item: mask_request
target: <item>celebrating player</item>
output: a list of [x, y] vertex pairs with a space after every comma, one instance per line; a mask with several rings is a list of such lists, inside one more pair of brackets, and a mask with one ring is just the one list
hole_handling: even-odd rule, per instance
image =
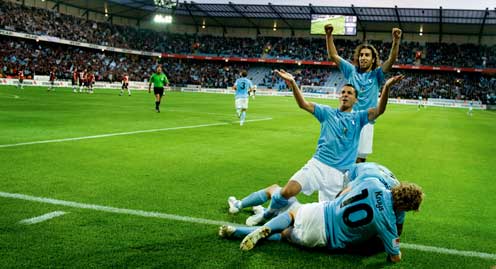
[[[268, 187], [252, 193], [241, 200], [238, 200], [234, 197], [228, 197], [229, 212], [232, 214], [239, 212], [242, 208], [253, 207], [254, 214], [246, 219], [246, 225], [251, 226], [259, 225], [261, 222], [269, 220], [264, 217], [265, 210], [262, 206], [267, 201], [271, 199], [272, 195], [281, 189], [277, 184], [275, 184]], [[375, 179], [382, 183], [386, 189], [390, 190], [395, 186], [399, 185], [400, 183], [389, 169], [377, 163], [366, 162], [362, 163], [353, 164], [351, 168], [345, 173], [345, 185], [349, 182], [372, 179]], [[283, 212], [287, 211], [299, 206], [299, 203], [296, 197], [291, 197], [288, 201], [288, 205], [273, 212], [274, 216], [278, 215]], [[332, 197], [330, 201], [335, 200]], [[340, 191], [343, 192], [344, 189]]]
[[404, 76], [396, 76], [389, 79], [384, 86], [378, 107], [360, 111], [352, 111], [353, 106], [357, 100], [357, 93], [351, 84], [346, 85], [341, 89], [340, 104], [339, 109], [333, 109], [327, 106], [306, 101], [300, 91], [292, 75], [283, 71], [276, 70], [275, 73], [284, 79], [293, 92], [294, 97], [299, 107], [314, 115], [319, 121], [321, 125], [321, 131], [316, 152], [306, 165], [295, 174], [282, 189], [274, 194], [268, 210], [265, 214], [267, 219], [276, 211], [288, 205], [288, 199], [302, 192], [307, 195], [319, 190], [319, 201], [331, 201], [344, 186], [343, 172], [349, 169], [354, 162], [357, 155], [358, 141], [360, 132], [364, 125], [377, 119], [386, 109], [390, 87], [401, 80]]
[[[384, 72], [390, 72], [398, 55], [400, 39], [402, 32], [399, 28], [392, 28], [392, 35], [393, 39], [391, 51], [388, 59], [381, 66], [378, 52], [372, 45], [364, 44], [359, 45], [355, 50], [353, 57], [353, 64], [349, 63], [338, 55], [333, 39], [333, 26], [329, 24], [325, 26], [328, 57], [335, 62], [348, 82], [357, 90], [358, 102], [354, 105], [353, 109], [358, 111], [365, 110], [377, 106], [377, 101], [380, 87], [384, 80]], [[357, 162], [364, 162], [368, 155], [372, 153], [373, 137], [373, 124], [368, 124], [361, 130]]]
[[246, 236], [241, 243], [240, 248], [245, 251], [251, 250], [260, 240], [265, 238], [276, 241], [284, 239], [291, 243], [307, 247], [326, 247], [330, 249], [342, 249], [372, 239], [377, 235], [381, 238], [388, 256], [388, 261], [399, 262], [401, 258], [399, 239], [401, 232], [397, 226], [403, 223], [398, 217], [398, 212], [417, 211], [422, 203], [424, 194], [419, 186], [409, 183], [403, 183], [388, 190], [377, 180], [354, 181], [335, 201], [306, 204], [279, 215], [261, 227], [234, 227], [225, 225], [220, 227], [219, 232], [220, 237], [241, 237]]

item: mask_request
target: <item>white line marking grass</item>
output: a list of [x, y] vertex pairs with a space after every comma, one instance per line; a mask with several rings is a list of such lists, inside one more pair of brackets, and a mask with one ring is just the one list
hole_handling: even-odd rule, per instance
[[[19, 146], [39, 144], [53, 143], [62, 142], [82, 140], [109, 137], [117, 136], [130, 135], [144, 133], [148, 133], [174, 130], [187, 129], [207, 127], [216, 126], [227, 125], [231, 123], [221, 122], [223, 123], [216, 123], [206, 124], [187, 126], [173, 127], [156, 129], [142, 130], [127, 132], [113, 133], [96, 135], [79, 137], [48, 140], [37, 141], [25, 142], [10, 144], [6, 144], [0, 145], [0, 148], [14, 147]], [[263, 118], [259, 119], [246, 120], [245, 122], [250, 122], [261, 121], [272, 120], [272, 118]], [[239, 121], [231, 122], [232, 123], [239, 123]]]
[[[87, 209], [112, 213], [132, 215], [139, 216], [181, 221], [193, 223], [216, 225], [228, 225], [239, 226], [239, 224], [213, 220], [184, 216], [155, 212], [118, 208], [98, 205], [81, 203], [47, 198], [31, 196], [22, 194], [12, 193], [0, 192], [0, 197], [18, 199], [29, 201], [58, 205], [76, 208]], [[496, 260], [496, 254], [471, 251], [465, 251], [413, 244], [401, 243], [401, 248], [444, 254], [487, 259]]]
[[29, 225], [38, 223], [49, 220], [50, 219], [67, 214], [67, 212], [61, 211], [53, 211], [55, 212], [48, 213], [40, 216], [27, 219], [19, 221], [20, 224], [24, 224]]

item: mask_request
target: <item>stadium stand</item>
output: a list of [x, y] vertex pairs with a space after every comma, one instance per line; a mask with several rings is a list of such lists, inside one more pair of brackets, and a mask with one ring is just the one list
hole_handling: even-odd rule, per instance
[[[151, 30], [87, 20], [49, 10], [24, 6], [18, 4], [2, 1], [0, 5], [0, 28], [11, 31], [50, 36], [76, 41], [113, 47], [168, 53], [254, 58], [306, 60], [323, 61], [327, 59], [324, 38], [285, 38], [269, 37], [245, 38], [163, 33], [159, 35]], [[162, 62], [174, 86], [195, 84], [204, 87], [224, 88], [232, 85], [238, 71], [242, 69], [250, 69], [255, 82], [258, 86], [280, 90], [286, 90], [286, 85], [272, 75], [271, 70], [282, 66], [255, 65], [246, 63], [238, 64], [215, 61], [205, 62], [183, 59], [157, 59], [152, 57], [94, 50], [72, 46], [27, 40], [2, 36], [0, 42], [1, 70], [2, 76], [14, 76], [19, 68], [23, 68], [27, 77], [33, 74], [48, 74], [50, 67], [56, 65], [59, 78], [68, 79], [73, 68], [90, 68], [95, 71], [96, 79], [102, 81], [115, 81], [124, 73], [129, 74], [131, 80], [141, 81], [146, 80], [157, 63]], [[408, 77], [401, 84], [401, 90], [393, 91], [392, 96], [404, 98], [415, 98], [419, 95], [431, 98], [474, 99], [489, 103], [494, 103], [496, 78], [477, 73], [460, 73], [409, 71], [402, 70]], [[402, 41], [397, 64], [491, 68], [496, 67], [496, 45], [491, 46], [468, 44], [425, 43]], [[282, 67], [296, 74], [297, 82], [302, 85], [322, 86], [339, 88], [346, 82], [335, 68], [291, 65]], [[336, 39], [336, 45], [342, 57], [351, 61], [354, 47], [361, 42], [357, 40]], [[378, 50], [382, 57], [389, 56], [390, 42], [369, 40]], [[21, 20], [29, 16], [32, 20]]]

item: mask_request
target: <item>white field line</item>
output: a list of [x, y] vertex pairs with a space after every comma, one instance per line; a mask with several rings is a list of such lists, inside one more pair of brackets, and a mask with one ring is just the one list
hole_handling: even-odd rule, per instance
[[217, 225], [239, 225], [232, 223], [198, 218], [155, 212], [127, 209], [118, 208], [105, 206], [67, 201], [48, 198], [38, 197], [21, 194], [0, 192], [0, 197], [18, 199], [36, 202], [45, 203], [64, 206], [76, 208], [89, 209], [93, 210], [113, 213], [139, 216], [182, 221], [187, 222], [204, 224]]
[[[223, 123], [215, 123], [198, 125], [163, 128], [158, 129], [142, 130], [127, 132], [113, 133], [96, 135], [79, 137], [58, 139], [37, 141], [25, 142], [10, 144], [0, 144], [0, 148], [14, 147], [19, 146], [38, 144], [54, 143], [90, 139], [100, 138], [116, 136], [131, 135], [135, 134], [156, 132], [186, 129], [198, 128], [216, 126], [224, 125], [228, 125], [230, 123], [221, 122]], [[263, 118], [261, 119], [246, 120], [245, 122], [250, 122], [261, 121], [272, 120], [272, 118]], [[240, 121], [235, 121], [235, 123]]]
[[[13, 193], [0, 192], [0, 197], [18, 199], [36, 202], [52, 204], [76, 208], [88, 209], [112, 213], [132, 215], [139, 216], [181, 221], [193, 223], [216, 225], [228, 225], [239, 226], [239, 224], [213, 220], [176, 215], [156, 212], [152, 212], [139, 210], [125, 209], [105, 206], [67, 201], [48, 198], [38, 197], [21, 194]], [[459, 250], [413, 244], [401, 243], [402, 248], [410, 249], [441, 254], [445, 254], [469, 257], [473, 257], [487, 259], [496, 260], [496, 254], [471, 251], [463, 251]]]
[[61, 216], [67, 213], [68, 212], [60, 211], [53, 211], [55, 212], [48, 213], [40, 216], [27, 219], [25, 219], [18, 222], [21, 224], [25, 224], [27, 225], [39, 223], [56, 217]]
[[447, 254], [461, 256], [469, 257], [473, 257], [496, 260], [496, 254], [485, 253], [472, 251], [464, 251], [453, 249], [449, 249], [437, 247], [420, 245], [404, 243], [401, 243], [401, 247], [406, 249], [410, 249], [422, 251], [427, 252], [432, 252], [442, 254]]

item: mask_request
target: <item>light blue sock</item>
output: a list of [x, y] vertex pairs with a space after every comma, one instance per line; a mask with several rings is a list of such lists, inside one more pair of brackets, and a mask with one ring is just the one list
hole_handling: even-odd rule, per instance
[[271, 232], [278, 232], [282, 231], [291, 225], [291, 218], [289, 212], [285, 212], [275, 217], [268, 222], [263, 226], [268, 226], [271, 230]]
[[269, 219], [280, 209], [288, 205], [288, 199], [285, 198], [281, 195], [280, 190], [281, 192], [280, 188], [279, 190], [275, 192], [272, 196], [271, 202], [269, 208], [269, 210], [264, 211], [264, 217], [265, 219]]
[[255, 226], [251, 227], [246, 227], [242, 226], [244, 227], [236, 227], [236, 231], [231, 235], [236, 238], [243, 238], [249, 234], [254, 231], [260, 227]]
[[267, 240], [272, 241], [281, 241], [282, 237], [282, 234], [280, 233], [273, 233], [275, 234], [271, 234], [267, 239]]
[[242, 208], [260, 205], [264, 204], [268, 199], [265, 189], [263, 189], [252, 193], [246, 197], [241, 200], [241, 203], [238, 208]]
[[244, 122], [246, 117], [246, 111], [243, 111], [241, 114], [240, 120], [242, 121], [240, 122]]

